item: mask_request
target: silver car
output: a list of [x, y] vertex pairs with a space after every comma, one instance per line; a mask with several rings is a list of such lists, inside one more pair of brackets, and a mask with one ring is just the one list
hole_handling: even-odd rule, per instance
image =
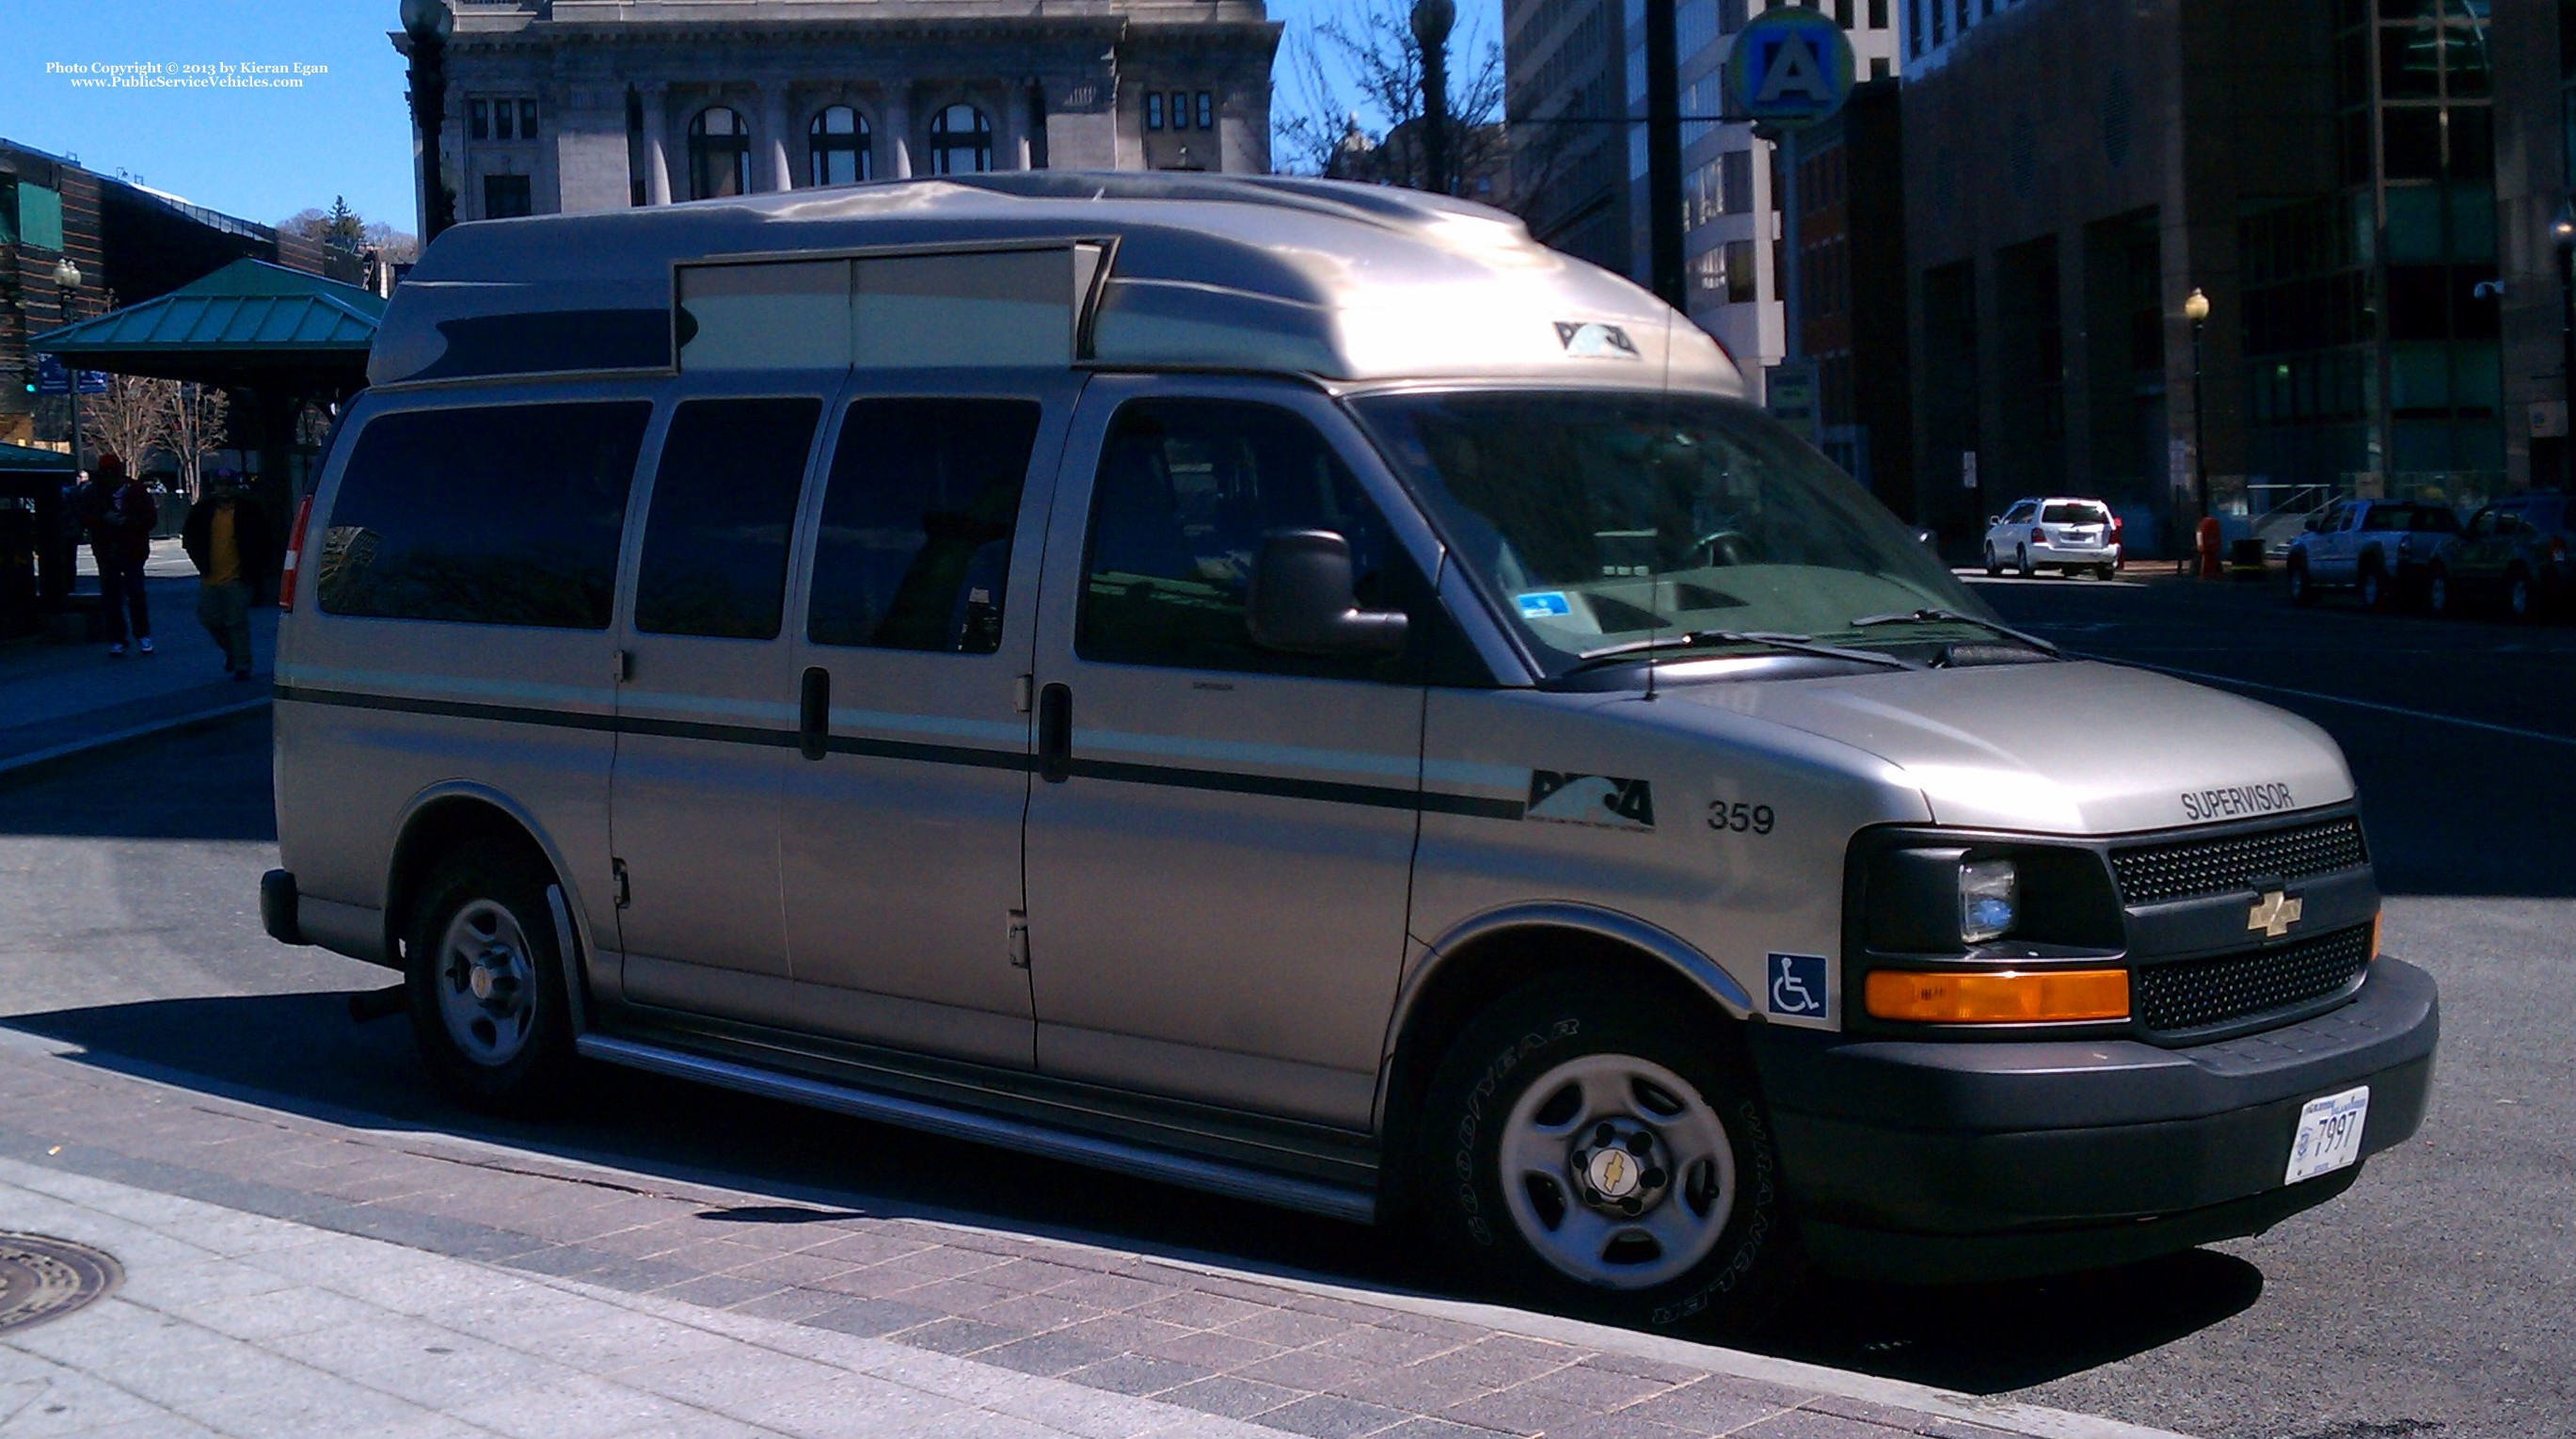
[[2001, 624], [1867, 494], [1743, 400], [1741, 376], [1708, 338], [1633, 285], [1537, 246], [1509, 216], [1450, 200], [1314, 181], [1034, 172], [464, 226], [442, 235], [392, 300], [358, 401], [298, 518], [275, 694], [280, 869], [262, 887], [269, 932], [400, 969], [429, 1071], [464, 1103], [517, 1110], [561, 1101], [577, 1058], [631, 1066], [1353, 1220], [1418, 1219], [1464, 1274], [1546, 1303], [1654, 1325], [1757, 1321], [1804, 1266], [1917, 1280], [2087, 1268], [2256, 1231], [2337, 1194], [2421, 1121], [2438, 1023], [2431, 980], [2378, 950], [2378, 898], [2350, 776], [2334, 744], [2297, 717], [2150, 673], [2075, 660]]

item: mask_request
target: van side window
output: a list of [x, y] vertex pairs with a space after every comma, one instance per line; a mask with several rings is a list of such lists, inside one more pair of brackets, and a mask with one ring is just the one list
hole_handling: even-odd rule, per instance
[[627, 498], [652, 405], [645, 400], [484, 406], [407, 412], [375, 418], [359, 435], [329, 517], [316, 584], [321, 609], [337, 615], [593, 630], [608, 628]]
[[1188, 668], [1321, 675], [1371, 674], [1368, 663], [1284, 655], [1253, 646], [1243, 617], [1250, 571], [1266, 531], [1321, 528], [1341, 533], [1350, 543], [1358, 599], [1364, 608], [1380, 606], [1388, 586], [1385, 561], [1392, 548], [1383, 521], [1346, 468], [1308, 423], [1289, 412], [1262, 404], [1210, 401], [1135, 401], [1114, 417], [1096, 477], [1087, 547], [1086, 583], [1077, 614], [1076, 652], [1086, 660]]
[[638, 632], [768, 640], [780, 632], [789, 543], [813, 432], [821, 416], [820, 398], [693, 399], [677, 407], [658, 461], [638, 575], [634, 624]]
[[1024, 483], [1042, 411], [1036, 402], [1005, 399], [864, 399], [851, 404], [834, 454], [817, 542], [808, 634], [818, 644], [984, 654], [998, 650], [1010, 557]]

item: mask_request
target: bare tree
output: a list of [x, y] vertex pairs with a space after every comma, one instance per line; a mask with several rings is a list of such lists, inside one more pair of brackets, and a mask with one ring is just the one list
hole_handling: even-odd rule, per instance
[[[1284, 172], [1331, 175], [1429, 189], [1425, 154], [1415, 135], [1423, 118], [1424, 63], [1405, 0], [1341, 0], [1340, 8], [1290, 34], [1284, 57], [1294, 97], [1284, 118], [1274, 119], [1274, 151]], [[1494, 165], [1502, 146], [1503, 63], [1500, 49], [1471, 23], [1452, 46], [1458, 57], [1450, 65], [1451, 168], [1462, 177]]]
[[116, 453], [125, 459], [129, 473], [140, 475], [153, 452], [170, 449], [170, 436], [177, 421], [174, 412], [178, 382], [148, 377], [116, 374], [109, 376], [106, 393], [91, 398], [83, 407], [84, 424], [99, 450]]
[[229, 397], [216, 387], [187, 383], [174, 386], [171, 410], [172, 422], [167, 447], [177, 460], [183, 487], [192, 502], [201, 494], [201, 478], [204, 461], [223, 447], [229, 409]]

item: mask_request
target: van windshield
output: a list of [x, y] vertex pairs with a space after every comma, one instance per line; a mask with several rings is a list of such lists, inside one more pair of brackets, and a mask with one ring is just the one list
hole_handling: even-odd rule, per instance
[[[1625, 643], [1688, 636], [1692, 653], [1760, 652], [1766, 637], [1792, 636], [1849, 650], [1992, 638], [1989, 611], [1877, 500], [1782, 427], [1745, 403], [1703, 396], [1549, 391], [1480, 391], [1366, 396], [1353, 403], [1393, 465], [1424, 503], [1460, 561], [1499, 604], [1552, 676]], [[1859, 626], [1855, 620], [1938, 610], [1956, 620]], [[1677, 657], [1674, 650], [1639, 650], [1633, 661]]]

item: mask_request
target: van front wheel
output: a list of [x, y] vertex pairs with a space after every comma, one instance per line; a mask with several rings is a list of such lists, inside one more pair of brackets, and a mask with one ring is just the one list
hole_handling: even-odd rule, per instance
[[1745, 1062], [1712, 1027], [1643, 992], [1599, 982], [1539, 981], [1503, 999], [1472, 1022], [1444, 1059], [1426, 1100], [1420, 1186], [1435, 1239], [1459, 1276], [1491, 1277], [1536, 1303], [1657, 1329], [1699, 1322], [1740, 1332], [1760, 1325], [1793, 1285], [1802, 1264], [1786, 1210], [1768, 1121]]
[[421, 887], [405, 942], [407, 990], [414, 1037], [434, 1083], [455, 1101], [486, 1112], [524, 1113], [544, 1109], [561, 1096], [573, 1059], [564, 970], [545, 889], [552, 880], [542, 865], [504, 845], [481, 843], [465, 846], [436, 864]]

